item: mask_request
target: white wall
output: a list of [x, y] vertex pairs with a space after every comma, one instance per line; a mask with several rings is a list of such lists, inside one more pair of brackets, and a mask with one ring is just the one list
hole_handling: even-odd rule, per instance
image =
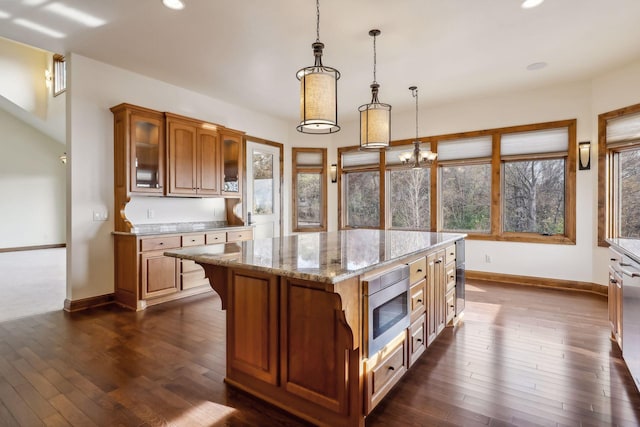
[[65, 166], [58, 158], [64, 151], [64, 146], [8, 113], [0, 108], [0, 128], [2, 132], [0, 139], [0, 148], [3, 154], [0, 158], [0, 200], [2, 200], [2, 221], [0, 221], [0, 248], [11, 248], [65, 243]]
[[[593, 140], [591, 104], [591, 87], [587, 81], [525, 92], [505, 94], [430, 108], [420, 108], [420, 136], [445, 134], [575, 118], [577, 122], [577, 141]], [[559, 245], [469, 240], [466, 246], [466, 268], [472, 270], [517, 275], [543, 277], [590, 282], [594, 280], [591, 269], [592, 252], [596, 241], [593, 232], [593, 207], [595, 194], [589, 189], [598, 171], [593, 167], [590, 171], [577, 171], [577, 245]], [[400, 112], [394, 110], [392, 120], [392, 139], [403, 139], [415, 137], [415, 110]], [[358, 140], [358, 123], [349, 123], [336, 138], [341, 146], [354, 145]], [[485, 255], [490, 255], [491, 263], [485, 263]]]
[[[208, 121], [247, 132], [247, 134], [286, 144], [290, 124], [279, 120], [184, 89], [72, 53], [68, 58], [68, 151], [69, 155], [67, 237], [68, 246], [67, 285], [67, 299], [75, 300], [112, 293], [114, 288], [112, 231], [113, 227], [113, 116], [109, 108], [123, 102], [134, 104], [161, 111], [171, 112]], [[205, 199], [168, 199], [161, 202], [150, 200], [163, 221], [179, 220], [179, 214], [200, 203], [206, 206], [198, 206], [196, 212], [207, 212], [211, 209], [211, 221], [217, 216]], [[108, 221], [93, 221], [93, 211], [108, 211]], [[136, 202], [135, 215], [139, 217], [146, 213], [146, 207]], [[282, 191], [286, 202], [290, 196], [286, 186]]]

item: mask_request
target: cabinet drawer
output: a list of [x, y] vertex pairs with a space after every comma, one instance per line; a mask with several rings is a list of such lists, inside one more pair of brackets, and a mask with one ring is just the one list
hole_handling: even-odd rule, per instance
[[410, 283], [414, 283], [426, 277], [426, 258], [423, 257], [419, 259], [408, 264], [410, 269]]
[[155, 250], [159, 250], [173, 248], [179, 248], [181, 245], [181, 236], [172, 236], [170, 237], [164, 237], [146, 238], [141, 240], [141, 250], [142, 252]]
[[455, 261], [456, 257], [456, 248], [455, 244], [448, 246], [445, 251], [445, 264], [453, 263]]
[[204, 245], [205, 243], [205, 235], [203, 234], [199, 234], [195, 235], [186, 235], [182, 236], [182, 246], [184, 247], [195, 246]]
[[387, 388], [386, 386], [390, 385], [396, 375], [405, 369], [405, 341], [403, 340], [394, 350], [371, 371], [372, 389], [371, 387], [372, 396], [375, 396], [379, 393]]
[[253, 237], [253, 230], [244, 230], [240, 231], [229, 231], [226, 233], [227, 241], [230, 242], [240, 241], [247, 240], [251, 240]]
[[445, 269], [446, 279], [446, 292], [448, 292], [452, 290], [455, 286], [456, 282], [456, 269], [455, 264], [450, 264], [452, 265], [447, 265]]
[[222, 243], [226, 242], [227, 238], [226, 235], [227, 233], [223, 231], [219, 232], [216, 232], [206, 233], [205, 238], [205, 244], [209, 245], [210, 244]]
[[415, 284], [411, 286], [410, 292], [411, 298], [411, 320], [416, 320], [419, 316], [425, 312], [426, 302], [426, 279], [422, 279], [422, 280]]
[[426, 349], [426, 315], [422, 314], [410, 327], [409, 346], [409, 367], [413, 365]]
[[446, 306], [445, 310], [446, 316], [446, 323], [448, 323], [454, 319], [455, 315], [455, 302], [456, 304], [455, 295], [455, 289], [451, 291], [449, 291], [446, 295]]

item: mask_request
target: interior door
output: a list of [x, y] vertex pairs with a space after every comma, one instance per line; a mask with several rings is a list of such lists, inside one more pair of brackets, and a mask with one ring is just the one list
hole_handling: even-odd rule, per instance
[[254, 226], [254, 239], [270, 237], [279, 237], [281, 233], [280, 202], [281, 193], [280, 182], [280, 147], [269, 145], [247, 140], [246, 147], [246, 174], [247, 178], [246, 201], [247, 218], [250, 224]]

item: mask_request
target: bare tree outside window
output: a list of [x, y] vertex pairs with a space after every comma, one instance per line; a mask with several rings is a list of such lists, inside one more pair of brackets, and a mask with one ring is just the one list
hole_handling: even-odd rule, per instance
[[321, 221], [322, 185], [322, 173], [297, 173], [297, 190], [296, 194], [297, 200], [297, 224], [299, 228], [310, 227], [321, 227]]
[[396, 169], [390, 170], [390, 200], [391, 226], [395, 228], [422, 229], [430, 229], [430, 168], [422, 169]]
[[258, 215], [273, 214], [273, 154], [255, 152], [253, 156], [254, 192], [252, 213]]
[[491, 177], [491, 164], [475, 164], [468, 165], [443, 166], [441, 170], [441, 193], [442, 229], [450, 231], [490, 232]]
[[344, 174], [344, 182], [345, 194], [347, 227], [380, 227], [380, 180], [378, 171], [365, 171], [363, 172], [350, 172]]
[[503, 230], [509, 232], [529, 232], [547, 235], [564, 234], [565, 180], [565, 159], [551, 159], [547, 160], [533, 160], [504, 162], [504, 194], [503, 198], [504, 208], [504, 221]]
[[619, 214], [618, 220], [619, 226], [619, 236], [625, 238], [640, 238], [640, 149], [620, 151], [618, 155], [619, 191], [618, 200], [619, 206], [618, 210]]

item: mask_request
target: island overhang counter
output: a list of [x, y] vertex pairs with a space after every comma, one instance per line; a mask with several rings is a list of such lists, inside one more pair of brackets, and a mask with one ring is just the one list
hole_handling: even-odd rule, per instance
[[[164, 252], [168, 256], [193, 260], [203, 267], [213, 289], [220, 295], [223, 309], [227, 310], [227, 366], [226, 382], [318, 425], [345, 426], [363, 426], [365, 418], [447, 324], [456, 324], [461, 317], [464, 306], [464, 234], [389, 230], [356, 229], [333, 232], [307, 233], [282, 237], [196, 247]], [[367, 349], [372, 336], [372, 316], [382, 329], [396, 319], [396, 314], [381, 308], [380, 318], [370, 307], [368, 287], [380, 286], [380, 277], [394, 277], [407, 283], [407, 291], [387, 307], [401, 307], [410, 325], [394, 335], [376, 354], [368, 354]]]

